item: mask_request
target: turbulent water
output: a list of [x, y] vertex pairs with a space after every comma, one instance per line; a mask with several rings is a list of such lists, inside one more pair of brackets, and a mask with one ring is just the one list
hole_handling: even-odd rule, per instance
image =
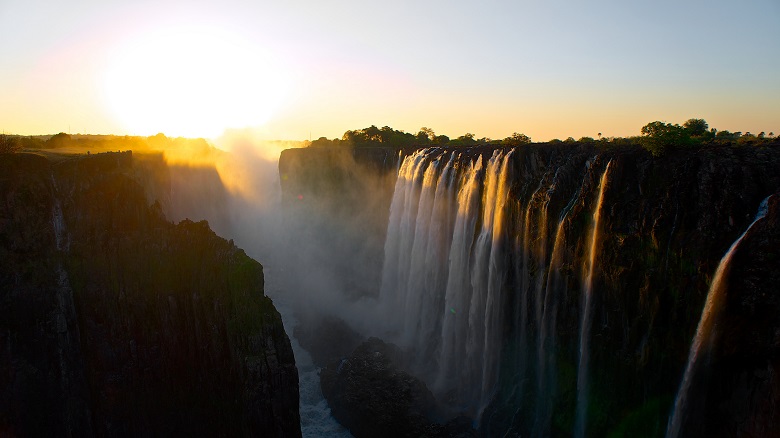
[[[319, 368], [315, 366], [309, 353], [302, 348], [294, 336], [289, 336], [299, 376], [300, 413], [302, 436], [310, 438], [348, 438], [353, 436], [332, 417], [330, 409], [321, 392], [319, 374]], [[283, 278], [284, 273], [265, 266], [266, 278], [266, 294], [274, 300], [274, 305], [281, 314], [286, 334], [292, 334], [294, 328], [298, 323], [289, 294], [279, 279]]]

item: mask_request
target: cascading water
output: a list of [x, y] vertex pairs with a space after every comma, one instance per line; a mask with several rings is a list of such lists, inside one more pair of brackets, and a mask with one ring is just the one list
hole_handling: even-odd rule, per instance
[[[580, 187], [562, 184], [571, 174], [559, 168], [542, 176], [525, 205], [513, 204], [519, 224], [507, 222], [513, 151], [496, 150], [485, 163], [482, 154], [470, 159], [459, 154], [430, 149], [418, 151], [404, 158], [400, 164], [390, 212], [380, 293], [383, 312], [388, 319], [386, 334], [414, 354], [414, 372], [429, 383], [433, 391], [458, 411], [468, 413], [479, 420], [485, 408], [494, 396], [498, 380], [504, 325], [502, 307], [508, 298], [509, 272], [513, 269], [514, 301], [519, 319], [515, 322], [519, 335], [515, 361], [522, 362], [520, 383], [535, 375], [532, 436], [548, 435], [556, 401], [557, 359], [556, 329], [560, 303], [567, 295], [568, 275], [562, 272], [567, 244], [566, 229], [567, 217], [577, 202], [585, 202]], [[558, 219], [554, 234], [548, 232], [548, 209], [553, 198], [569, 200], [556, 214]], [[597, 230], [609, 164], [601, 178], [594, 223]], [[590, 265], [594, 265], [598, 232], [591, 235]], [[524, 399], [523, 388], [514, 388], [516, 400]], [[512, 268], [509, 261], [512, 252], [521, 252]], [[593, 266], [582, 273], [592, 284]], [[512, 240], [514, 249], [510, 248], [510, 230], [518, 230]], [[585, 367], [580, 370], [580, 380], [584, 380], [587, 374]]]
[[608, 179], [611, 162], [608, 162], [600, 180], [598, 197], [593, 215], [590, 241], [588, 251], [587, 266], [584, 277], [582, 315], [580, 331], [580, 339], [579, 360], [577, 382], [577, 401], [575, 431], [574, 435], [579, 438], [584, 437], [586, 429], [586, 416], [588, 404], [588, 375], [589, 353], [589, 336], [591, 324], [591, 301], [593, 290], [593, 278], [597, 252], [600, 242], [600, 230], [599, 225], [604, 194]]
[[[484, 436], [657, 435], [669, 427], [672, 394], [679, 388], [685, 357], [669, 357], [665, 347], [680, 344], [678, 326], [689, 318], [689, 292], [704, 282], [702, 267], [711, 265], [709, 238], [721, 239], [722, 210], [741, 205], [742, 196], [717, 194], [711, 183], [742, 157], [734, 154], [723, 166], [689, 166], [688, 160], [679, 162], [679, 172], [704, 172], [686, 176], [683, 183], [669, 182], [659, 160], [630, 150], [602, 150], [601, 145], [505, 148], [488, 145], [470, 148], [435, 148], [399, 153], [394, 191], [383, 192], [391, 209], [383, 211], [383, 225], [387, 225], [379, 296], [368, 295], [344, 304], [344, 320], [352, 320], [364, 335], [375, 335], [397, 344], [406, 353], [399, 365], [426, 383], [437, 399], [436, 420], [446, 421], [459, 414], [469, 417]], [[685, 383], [675, 409], [684, 413], [680, 433], [688, 432], [689, 423], [703, 408], [685, 410], [685, 393], [697, 394], [707, 375], [696, 372], [693, 384]], [[762, 175], [735, 175], [754, 191], [776, 184]], [[708, 400], [720, 401], [720, 389], [705, 388]], [[694, 200], [698, 203], [695, 211], [676, 207]], [[703, 370], [720, 376], [721, 363]], [[363, 158], [373, 165], [375, 151], [366, 151]], [[742, 321], [741, 309], [727, 321]], [[756, 287], [772, 286], [773, 277]], [[706, 351], [707, 340], [693, 351]], [[710, 357], [702, 352], [698, 362]]]
[[498, 357], [500, 353], [501, 302], [507, 272], [504, 215], [508, 196], [509, 160], [512, 152], [495, 151], [485, 166], [481, 155], [461, 168], [456, 168], [457, 158], [434, 149], [418, 151], [406, 157], [400, 167], [391, 207], [380, 296], [386, 313], [391, 319], [388, 329], [395, 341], [415, 352], [417, 372], [440, 394], [450, 394], [467, 411], [478, 417], [490, 399], [498, 377]]
[[[553, 243], [553, 249], [545, 275], [545, 271], [537, 272], [537, 312], [538, 342], [537, 359], [538, 365], [536, 411], [531, 435], [541, 437], [550, 435], [549, 426], [553, 413], [554, 395], [557, 389], [556, 378], [553, 372], [556, 368], [556, 332], [559, 301], [564, 299], [567, 292], [566, 279], [561, 271], [564, 263], [564, 251], [566, 246], [565, 223], [570, 211], [579, 198], [581, 192], [578, 188], [560, 214]], [[542, 231], [541, 235], [546, 236], [546, 225], [548, 205], [549, 200], [559, 187], [560, 167], [546, 192], [542, 217], [544, 221], [539, 226]], [[544, 240], [540, 246], [539, 257], [543, 267], [545, 254]], [[524, 276], [528, 275], [525, 269]], [[524, 278], [523, 283], [528, 283]]]
[[685, 372], [673, 407], [673, 411], [670, 417], [667, 429], [667, 438], [676, 438], [681, 435], [681, 431], [688, 406], [689, 389], [694, 375], [700, 363], [702, 353], [711, 344], [714, 330], [727, 290], [727, 283], [731, 260], [739, 245], [754, 225], [766, 216], [770, 197], [766, 197], [760, 205], [756, 217], [743, 233], [731, 246], [721, 260], [717, 268], [709, 290], [696, 333], [693, 339]]

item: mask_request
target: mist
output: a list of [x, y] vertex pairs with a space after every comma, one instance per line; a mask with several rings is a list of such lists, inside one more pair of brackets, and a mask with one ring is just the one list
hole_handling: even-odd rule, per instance
[[233, 241], [264, 266], [267, 294], [275, 301], [282, 301], [293, 309], [300, 325], [315, 324], [327, 317], [341, 319], [364, 336], [381, 334], [384, 328], [377, 323], [377, 310], [384, 242], [395, 175], [396, 155], [388, 163], [389, 172], [380, 172], [355, 162], [350, 150], [320, 150], [316, 156], [324, 161], [311, 163], [289, 160], [296, 168], [279, 169], [279, 159], [283, 150], [303, 146], [302, 142], [269, 141], [261, 140], [246, 132], [235, 132], [219, 139], [216, 146], [225, 151], [210, 163], [169, 160], [172, 193], [168, 215], [175, 222], [185, 219], [206, 220], [217, 234]]

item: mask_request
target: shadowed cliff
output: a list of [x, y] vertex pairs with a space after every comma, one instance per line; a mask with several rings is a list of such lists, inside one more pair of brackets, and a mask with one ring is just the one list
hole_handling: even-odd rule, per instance
[[160, 202], [148, 202], [145, 193], [166, 193], [166, 187], [148, 187], [170, 179], [148, 166], [140, 167], [130, 152], [76, 157], [55, 164], [35, 155], [0, 155], [0, 256], [0, 313], [0, 434], [89, 436], [222, 435], [301, 436], [298, 409], [298, 379], [292, 351], [279, 315], [263, 292], [263, 268], [232, 243], [214, 235], [206, 222], [183, 221], [176, 226], [165, 219]]

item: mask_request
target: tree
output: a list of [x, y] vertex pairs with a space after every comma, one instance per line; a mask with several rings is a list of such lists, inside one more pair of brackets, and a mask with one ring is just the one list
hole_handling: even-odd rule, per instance
[[9, 153], [13, 153], [18, 152], [21, 148], [21, 143], [18, 138], [3, 134], [0, 137], [0, 154]]
[[63, 132], [60, 132], [47, 140], [47, 147], [53, 148], [57, 148], [66, 146], [70, 144], [73, 138], [70, 135]]
[[509, 137], [506, 138], [501, 142], [507, 145], [516, 146], [527, 144], [531, 144], [531, 138], [524, 134], [515, 132]]
[[326, 147], [333, 146], [335, 142], [334, 142], [330, 140], [325, 137], [321, 137], [311, 142], [309, 146], [312, 147]]
[[448, 136], [444, 135], [438, 135], [433, 139], [432, 143], [440, 145], [442, 145], [446, 144], [450, 142], [450, 138]]
[[458, 137], [458, 140], [465, 142], [473, 143], [475, 140], [475, 135], [472, 133], [467, 133], [462, 136]]
[[660, 121], [656, 121], [647, 124], [641, 128], [642, 137], [640, 141], [643, 147], [652, 153], [653, 156], [660, 156], [668, 149], [676, 147], [683, 147], [691, 144], [690, 134], [687, 129], [676, 124], [665, 123]]
[[701, 119], [689, 119], [683, 124], [683, 128], [688, 132], [689, 136], [694, 137], [702, 136], [707, 134], [709, 128], [708, 124], [705, 120]]
[[433, 142], [436, 137], [436, 135], [432, 129], [426, 127], [422, 127], [416, 136], [419, 141], [429, 141]]

